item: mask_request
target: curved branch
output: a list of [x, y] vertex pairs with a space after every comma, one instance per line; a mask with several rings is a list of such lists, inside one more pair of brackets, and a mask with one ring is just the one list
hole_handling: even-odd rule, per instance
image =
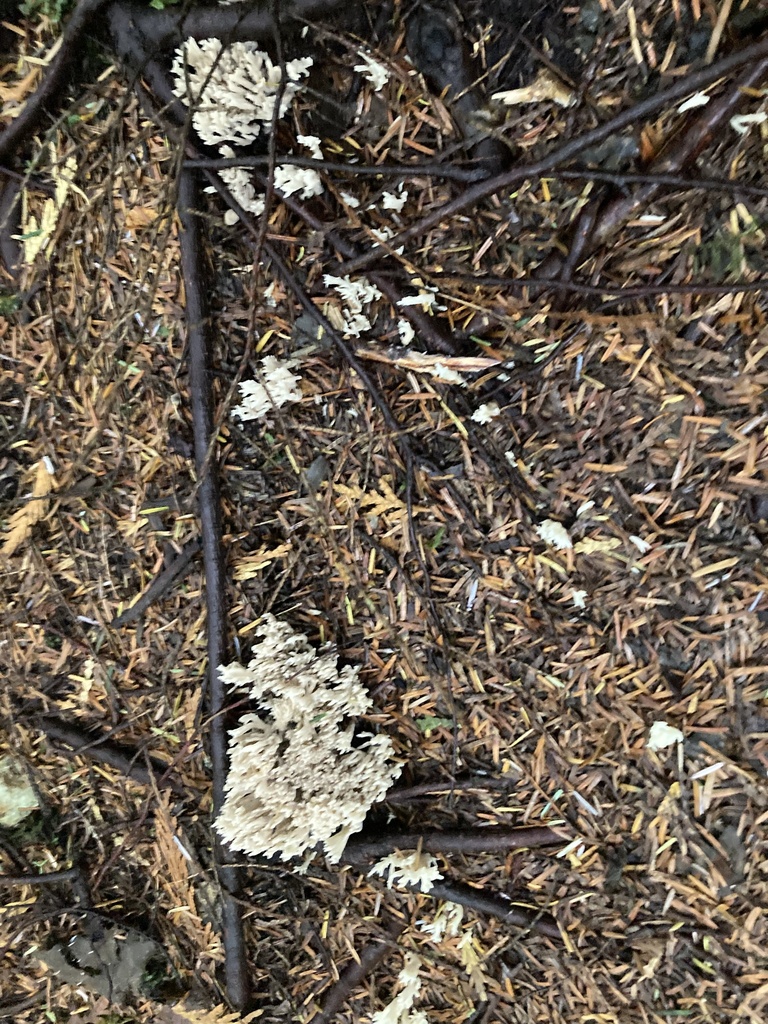
[[121, 745], [95, 734], [86, 731], [77, 726], [52, 717], [42, 717], [38, 721], [39, 728], [52, 740], [63, 743], [72, 748], [74, 753], [115, 768], [140, 785], [156, 785], [159, 789], [169, 788], [178, 793], [184, 792], [179, 779], [169, 775], [171, 767], [153, 758], [147, 758], [145, 764], [138, 763], [141, 752]]
[[440, 882], [432, 886], [429, 892], [430, 896], [456, 903], [477, 912], [487, 914], [508, 923], [550, 938], [561, 939], [561, 933], [556, 921], [550, 915], [515, 904], [510, 900], [498, 895], [455, 883]]
[[[257, 4], [234, 3], [226, 6], [196, 7], [183, 11], [169, 7], [159, 10], [142, 3], [119, 0], [110, 7], [110, 19], [116, 10], [131, 20], [134, 30], [150, 40], [156, 53], [178, 44], [183, 39], [193, 38], [199, 40], [214, 37], [230, 42], [247, 41], [269, 37], [274, 33], [275, 27], [270, 4], [265, 0]], [[341, 0], [292, 0], [280, 9], [281, 22], [300, 21], [319, 16], [339, 6]]]
[[62, 36], [59, 50], [49, 66], [40, 84], [16, 118], [0, 134], [0, 162], [6, 162], [37, 129], [43, 120], [49, 106], [55, 105], [60, 97], [66, 78], [73, 66], [78, 53], [78, 44], [84, 31], [98, 11], [106, 4], [107, 0], [79, 0], [68, 20]]
[[[587, 149], [600, 143], [609, 136], [637, 123], [664, 107], [708, 86], [733, 71], [746, 65], [763, 60], [768, 56], [768, 35], [757, 42], [707, 68], [678, 80], [662, 91], [621, 112], [602, 124], [578, 137], [565, 143], [538, 161], [517, 167], [473, 185], [452, 201], [432, 211], [415, 224], [389, 240], [388, 249], [393, 250], [415, 239], [440, 223], [495, 193], [519, 184], [523, 181], [549, 171], [573, 159]], [[375, 249], [341, 265], [340, 273], [349, 274], [361, 271], [380, 259], [383, 254]]]

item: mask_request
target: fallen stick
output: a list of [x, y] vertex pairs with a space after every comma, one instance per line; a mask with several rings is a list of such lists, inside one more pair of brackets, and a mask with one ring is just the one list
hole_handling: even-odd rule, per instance
[[115, 743], [107, 738], [86, 731], [77, 726], [52, 717], [42, 717], [36, 721], [38, 726], [51, 740], [62, 743], [72, 748], [74, 753], [115, 768], [134, 781], [142, 785], [155, 785], [160, 789], [169, 788], [178, 793], [184, 793], [180, 782], [171, 775], [171, 767], [153, 758], [146, 758], [144, 764], [138, 762], [142, 752]]
[[[304, 168], [309, 168], [330, 173], [348, 174], [353, 177], [373, 176], [378, 177], [437, 177], [464, 182], [474, 182], [488, 177], [488, 172], [480, 168], [460, 168], [444, 163], [380, 164], [371, 165], [337, 162], [299, 156], [279, 154], [279, 163]], [[260, 168], [268, 166], [269, 158], [265, 156], [246, 156], [230, 158], [211, 158], [201, 157], [186, 159], [183, 167], [216, 170], [232, 168]]]
[[158, 600], [177, 582], [182, 579], [190, 571], [193, 559], [201, 551], [201, 542], [198, 538], [187, 544], [172, 562], [161, 572], [157, 576], [147, 588], [133, 604], [110, 622], [111, 628], [119, 628], [142, 617], [151, 605]]
[[388, 935], [386, 939], [373, 941], [359, 953], [357, 961], [353, 959], [340, 973], [338, 980], [325, 997], [321, 1011], [311, 1019], [310, 1024], [330, 1024], [348, 1000], [355, 989], [359, 987], [365, 979], [383, 960], [405, 928], [405, 924], [398, 921], [392, 921], [387, 929]]
[[[425, 233], [443, 221], [460, 213], [493, 194], [519, 184], [523, 181], [549, 172], [573, 159], [587, 149], [600, 143], [609, 136], [638, 123], [660, 109], [703, 89], [736, 69], [764, 60], [768, 55], [768, 35], [761, 40], [710, 66], [678, 80], [657, 94], [638, 103], [577, 138], [565, 143], [540, 160], [517, 167], [473, 185], [453, 200], [433, 210], [416, 223], [388, 241], [386, 251], [393, 251]], [[339, 273], [350, 274], [361, 271], [380, 259], [385, 253], [373, 250], [341, 265]]]
[[42, 122], [49, 107], [61, 98], [67, 76], [74, 65], [78, 54], [80, 38], [98, 11], [106, 4], [106, 0], [79, 0], [68, 19], [62, 35], [58, 51], [48, 67], [38, 88], [27, 101], [21, 111], [0, 134], [0, 163], [6, 162], [24, 142], [31, 138]]
[[[556, 249], [538, 266], [535, 276], [556, 281], [558, 290], [568, 282], [576, 268], [590, 253], [603, 244], [640, 210], [646, 209], [661, 190], [661, 185], [654, 181], [644, 183], [634, 194], [610, 198], [606, 201], [604, 197], [595, 198], [584, 206], [570, 230], [571, 242], [566, 256]], [[748, 91], [757, 88], [768, 72], [768, 58], [764, 58], [751, 67], [719, 98], [710, 102], [698, 117], [663, 149], [647, 168], [650, 174], [676, 175], [692, 164], [711, 141], [715, 133], [735, 114]]]
[[550, 938], [561, 939], [561, 933], [556, 921], [550, 915], [514, 904], [510, 901], [500, 896], [455, 883], [439, 882], [432, 886], [428, 894], [434, 898], [453, 902], [480, 913], [495, 917], [502, 921]]
[[[206, 458], [213, 431], [213, 399], [210, 357], [211, 337], [207, 299], [208, 291], [203, 270], [203, 246], [198, 212], [201, 206], [201, 194], [192, 171], [182, 169], [179, 180], [178, 202], [181, 266], [185, 289], [190, 398], [192, 410], [195, 457], [198, 474], [198, 496], [206, 595], [208, 651], [208, 711], [213, 783], [213, 818], [217, 815], [224, 801], [228, 766], [227, 697], [218, 669], [226, 660], [226, 574], [222, 542], [219, 486], [216, 460]], [[230, 853], [220, 842], [214, 830], [214, 857], [222, 892], [222, 936], [225, 953], [226, 990], [233, 1008], [243, 1010], [249, 1002], [249, 976], [240, 908], [236, 895], [241, 886], [241, 872], [234, 866]]]
[[[110, 16], [117, 8], [131, 20], [134, 33], [139, 33], [152, 43], [153, 52], [158, 55], [185, 40], [191, 38], [199, 40], [215, 37], [227, 43], [268, 38], [273, 35], [275, 27], [272, 7], [268, 2], [246, 6], [243, 2], [224, 6], [190, 6], [187, 10], [175, 9], [171, 6], [158, 9], [142, 3], [119, 0], [110, 7]], [[283, 22], [294, 20], [302, 21], [330, 12], [340, 4], [340, 0], [291, 0], [280, 7], [280, 17]]]
[[650, 168], [645, 172], [611, 172], [585, 168], [584, 169], [557, 170], [557, 177], [562, 180], [600, 181], [622, 187], [632, 184], [642, 184], [667, 185], [694, 191], [717, 191], [742, 195], [747, 198], [768, 198], [768, 188], [751, 185], [738, 179], [687, 177], [679, 174], [655, 172]]
[[605, 301], [612, 304], [631, 298], [638, 298], [669, 294], [684, 294], [717, 295], [768, 290], [768, 278], [761, 278], [751, 281], [744, 280], [719, 284], [699, 281], [677, 284], [673, 283], [620, 286], [605, 284], [590, 285], [581, 282], [541, 279], [533, 277], [506, 277], [502, 275], [479, 275], [457, 272], [442, 272], [428, 275], [434, 281], [451, 280], [483, 287], [514, 290], [523, 288], [538, 291], [558, 289], [584, 295], [610, 297]]
[[81, 873], [79, 868], [72, 868], [68, 869], [39, 874], [11, 875], [0, 874], [0, 885], [46, 885], [72, 881], [80, 877]]
[[515, 850], [561, 844], [568, 839], [551, 828], [544, 826], [527, 826], [514, 828], [498, 826], [485, 828], [405, 833], [380, 836], [375, 839], [351, 838], [346, 845], [343, 855], [343, 860], [353, 863], [385, 857], [396, 850], [410, 850], [420, 848], [426, 853], [437, 854], [461, 853], [466, 854]]

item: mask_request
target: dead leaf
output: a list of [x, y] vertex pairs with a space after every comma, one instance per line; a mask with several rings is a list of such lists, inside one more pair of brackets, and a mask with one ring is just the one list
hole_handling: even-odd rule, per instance
[[128, 230], [135, 231], [151, 224], [156, 220], [158, 215], [157, 211], [149, 207], [144, 206], [142, 207], [132, 207], [125, 211], [125, 225]]
[[621, 540], [615, 538], [601, 539], [586, 538], [574, 545], [574, 552], [577, 554], [609, 554], [621, 546]]
[[111, 926], [107, 929], [88, 935], [75, 935], [66, 945], [58, 944], [49, 949], [36, 951], [35, 956], [66, 983], [81, 987], [114, 1003], [121, 1004], [131, 997], [144, 998], [148, 993], [148, 969], [151, 962], [167, 965], [167, 957], [158, 943], [134, 929]]
[[191, 1009], [181, 1003], [171, 1007], [164, 1007], [157, 1019], [162, 1024], [249, 1024], [263, 1014], [264, 1010], [258, 1010], [244, 1016], [239, 1013], [230, 1011], [226, 1006], [220, 1004], [208, 1009]]
[[576, 100], [575, 93], [560, 80], [546, 70], [542, 70], [531, 84], [522, 88], [494, 93], [491, 98], [508, 106], [548, 101], [552, 101], [563, 107], [571, 106]]
[[236, 561], [234, 571], [234, 578], [238, 581], [247, 581], [257, 576], [261, 569], [269, 565], [272, 561], [286, 557], [292, 549], [290, 543], [283, 543], [272, 549], [268, 549], [264, 546], [257, 551], [245, 555]]
[[46, 515], [49, 507], [49, 502], [46, 497], [52, 490], [54, 479], [48, 470], [44, 459], [37, 463], [31, 497], [11, 516], [8, 526], [7, 535], [0, 552], [4, 557], [11, 557], [18, 549], [31, 535], [33, 527]]

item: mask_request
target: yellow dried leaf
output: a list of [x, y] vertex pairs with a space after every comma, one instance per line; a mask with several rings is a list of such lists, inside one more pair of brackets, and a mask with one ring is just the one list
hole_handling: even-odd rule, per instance
[[237, 560], [234, 570], [234, 578], [238, 581], [246, 581], [258, 575], [259, 571], [277, 559], [284, 558], [291, 550], [291, 544], [283, 543], [272, 549], [263, 547], [256, 552], [250, 553]]
[[577, 554], [609, 554], [621, 546], [621, 541], [616, 537], [605, 539], [598, 539], [586, 538], [575, 545], [573, 550]]
[[218, 1005], [206, 1010], [186, 1008], [182, 1003], [171, 1008], [167, 1007], [162, 1019], [172, 1024], [213, 1024], [249, 1024], [263, 1014], [264, 1010], [257, 1010], [245, 1016], [237, 1012], [233, 1012], [223, 1005]]
[[60, 173], [56, 159], [55, 147], [51, 146], [51, 151], [53, 163], [52, 172], [55, 188], [54, 197], [46, 200], [43, 206], [39, 225], [36, 216], [27, 213], [28, 196], [25, 190], [23, 195], [22, 230], [21, 240], [24, 246], [24, 260], [27, 265], [31, 265], [41, 251], [47, 248], [47, 255], [51, 254], [53, 243], [52, 237], [56, 229], [62, 209], [70, 191], [75, 191], [83, 197], [83, 192], [72, 183], [77, 169], [77, 163], [74, 157], [69, 157], [64, 164], [63, 173]]
[[40, 76], [39, 68], [33, 67], [24, 77], [12, 85], [6, 85], [0, 84], [0, 100], [3, 104], [10, 103], [21, 103], [34, 91]]
[[41, 460], [37, 465], [31, 497], [11, 516], [6, 537], [0, 552], [3, 556], [8, 557], [14, 554], [21, 545], [30, 537], [34, 525], [42, 519], [48, 511], [49, 501], [45, 498], [52, 491], [53, 479], [46, 466], [45, 461]]
[[158, 215], [157, 211], [149, 207], [144, 206], [142, 207], [133, 207], [127, 210], [125, 214], [125, 225], [128, 230], [135, 231], [138, 229], [146, 227], [151, 224], [156, 220]]

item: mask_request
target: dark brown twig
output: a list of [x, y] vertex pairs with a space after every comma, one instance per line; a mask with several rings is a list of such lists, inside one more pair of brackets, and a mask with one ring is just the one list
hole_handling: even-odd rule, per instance
[[561, 939], [561, 934], [556, 922], [550, 915], [519, 906], [500, 896], [455, 883], [439, 882], [432, 887], [429, 893], [432, 897], [453, 902], [480, 913], [487, 914], [507, 923], [523, 928], [550, 938]]
[[[582, 209], [570, 231], [571, 240], [567, 257], [554, 249], [537, 269], [537, 276], [557, 280], [557, 286], [560, 290], [570, 279], [577, 266], [593, 251], [605, 242], [638, 211], [646, 209], [662, 188], [658, 182], [647, 182], [632, 194], [613, 197], [606, 201], [603, 196], [593, 199]], [[652, 162], [648, 168], [650, 173], [677, 174], [692, 165], [717, 132], [736, 112], [744, 98], [746, 91], [758, 87], [768, 71], [768, 57], [748, 68], [740, 78], [720, 97], [707, 105], [704, 112], [697, 117], [672, 140]]]
[[[430, 796], [437, 796], [462, 792], [481, 792], [487, 790], [496, 791], [509, 789], [513, 784], [511, 779], [493, 777], [489, 775], [466, 778], [458, 778], [454, 781], [440, 782], [426, 782], [403, 787], [395, 787], [387, 793], [384, 802], [390, 804], [406, 804], [414, 800]], [[400, 568], [395, 561], [394, 567]]]
[[38, 721], [39, 728], [52, 740], [63, 743], [72, 748], [75, 754], [87, 756], [91, 759], [115, 768], [137, 783], [144, 785], [154, 784], [161, 788], [169, 788], [180, 793], [184, 790], [178, 781], [169, 775], [170, 767], [155, 759], [147, 759], [149, 768], [136, 762], [141, 753], [84, 730], [77, 726], [52, 717], [41, 717]]
[[40, 874], [6, 875], [0, 874], [0, 885], [46, 885], [72, 881], [80, 877], [81, 872], [79, 868], [71, 868], [64, 870], [51, 872]]
[[[275, 31], [271, 5], [267, 3], [254, 5], [249, 9], [241, 3], [225, 6], [190, 6], [186, 11], [170, 6], [160, 10], [132, 0], [118, 0], [109, 10], [119, 9], [131, 20], [133, 31], [152, 41], [155, 54], [166, 52], [182, 40], [192, 38], [199, 40], [214, 37], [230, 42], [268, 38]], [[308, 19], [328, 12], [340, 5], [340, 0], [292, 0], [281, 4], [281, 19], [285, 22]]]
[[29, 98], [21, 111], [0, 134], [0, 162], [4, 162], [15, 155], [23, 143], [30, 139], [43, 120], [48, 108], [61, 96], [66, 78], [75, 63], [79, 48], [79, 43], [84, 31], [95, 15], [105, 4], [107, 0], [79, 0], [68, 19], [61, 38], [60, 48], [48, 67], [40, 84], [34, 94]]
[[433, 854], [449, 854], [453, 853], [472, 854], [533, 848], [564, 843], [564, 837], [551, 828], [544, 826], [528, 826], [515, 828], [499, 827], [392, 834], [369, 840], [363, 838], [350, 840], [344, 850], [343, 859], [352, 863], [384, 857], [396, 850], [407, 850], [420, 848], [425, 852]]
[[119, 628], [142, 617], [152, 604], [161, 598], [171, 587], [185, 576], [190, 569], [194, 558], [201, 549], [201, 543], [199, 539], [195, 539], [187, 544], [172, 562], [160, 573], [156, 577], [134, 604], [113, 619], [109, 625], [113, 628]]
[[[222, 542], [219, 484], [215, 459], [207, 460], [207, 453], [213, 430], [213, 397], [211, 363], [211, 333], [203, 261], [203, 246], [198, 213], [201, 203], [194, 171], [181, 171], [178, 198], [181, 265], [185, 288], [190, 387], [196, 465], [198, 472], [198, 494], [206, 593], [208, 649], [208, 704], [213, 782], [213, 816], [218, 813], [224, 801], [228, 765], [227, 746], [226, 690], [217, 669], [226, 662], [226, 575]], [[240, 887], [240, 872], [234, 865], [230, 854], [214, 834], [214, 851], [222, 893], [222, 925], [227, 993], [233, 1007], [243, 1010], [249, 1002], [249, 979], [240, 907], [235, 897]]]
[[558, 169], [553, 175], [560, 180], [595, 181], [609, 183], [621, 188], [632, 184], [668, 186], [690, 190], [710, 191], [740, 194], [747, 198], [768, 198], [768, 188], [754, 186], [737, 179], [691, 177], [679, 174], [655, 172], [649, 169], [647, 173], [619, 172], [610, 172], [587, 168], [582, 169]]
[[[704, 88], [738, 68], [764, 60], [768, 55], [768, 35], [750, 46], [699, 71], [676, 81], [665, 89], [625, 110], [577, 138], [566, 142], [538, 161], [517, 167], [473, 185], [452, 201], [433, 210], [412, 226], [390, 239], [388, 248], [395, 249], [422, 235], [442, 221], [454, 216], [493, 194], [516, 185], [527, 179], [540, 176], [573, 159], [589, 148], [598, 144], [611, 135], [640, 122], [660, 109]], [[380, 259], [383, 253], [373, 250], [343, 264], [340, 273], [347, 274], [360, 271]]]
[[21, 184], [15, 179], [8, 178], [5, 182], [0, 182], [0, 259], [9, 276], [14, 280], [18, 277], [21, 269], [22, 257], [22, 250], [18, 237], [20, 233], [21, 209]]
[[0, 1004], [0, 1019], [16, 1018], [21, 1014], [45, 1001], [47, 997], [47, 988], [43, 988], [29, 996], [14, 1003]]
[[[366, 165], [322, 160], [291, 155], [280, 154], [279, 159], [280, 163], [303, 168], [309, 168], [328, 173], [336, 173], [347, 174], [354, 177], [368, 176], [387, 177], [441, 177], [445, 179], [471, 183], [488, 177], [488, 172], [480, 168], [462, 168], [440, 163], [425, 163]], [[214, 170], [242, 167], [262, 168], [269, 166], [269, 156], [247, 156], [231, 158], [197, 158], [187, 159], [184, 163], [184, 167]]]
[[594, 285], [571, 281], [553, 281], [527, 277], [505, 277], [501, 275], [479, 275], [457, 272], [428, 273], [430, 281], [457, 280], [483, 287], [506, 288], [512, 290], [525, 288], [538, 291], [547, 290], [558, 290], [571, 291], [578, 294], [608, 297], [605, 301], [611, 304], [632, 298], [640, 298], [668, 294], [688, 294], [717, 295], [768, 290], [768, 279], [760, 278], [754, 281], [741, 281], [718, 284], [707, 282], [671, 283], [624, 286]]
[[396, 942], [405, 927], [404, 923], [392, 920], [387, 929], [388, 935], [386, 939], [374, 941], [360, 952], [357, 960], [352, 960], [340, 973], [338, 980], [328, 993], [323, 1002], [322, 1010], [312, 1018], [310, 1024], [330, 1024], [341, 1010], [356, 988], [360, 986], [367, 976], [380, 964]]

